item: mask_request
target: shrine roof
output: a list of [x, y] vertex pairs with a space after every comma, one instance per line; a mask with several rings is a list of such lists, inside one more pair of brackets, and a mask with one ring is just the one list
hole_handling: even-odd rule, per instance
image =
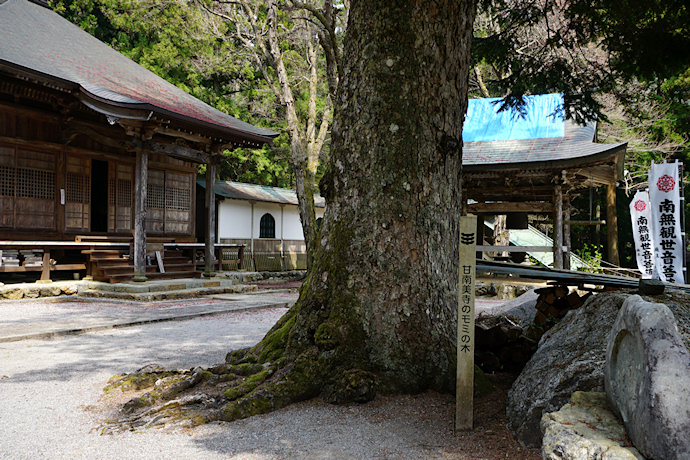
[[[215, 194], [223, 197], [235, 199], [283, 204], [298, 205], [297, 196], [295, 190], [229, 181], [215, 181]], [[325, 199], [317, 194], [314, 197], [315, 207], [325, 207]], [[201, 178], [196, 181], [201, 187], [206, 188], [206, 181]]]
[[0, 0], [0, 70], [20, 75], [28, 79], [47, 80], [60, 87], [70, 89], [88, 106], [107, 115], [109, 106], [119, 114], [125, 109], [178, 120], [191, 125], [213, 130], [220, 137], [224, 135], [249, 146], [258, 146], [269, 142], [279, 134], [269, 130], [256, 127], [224, 113], [199, 100], [131, 60], [55, 13], [43, 1], [15, 0]]
[[495, 168], [526, 167], [534, 168], [563, 166], [594, 162], [614, 156], [625, 150], [627, 143], [603, 144], [595, 142], [596, 122], [590, 122], [585, 125], [579, 125], [575, 121], [564, 119], [560, 112], [563, 102], [562, 94], [550, 94], [548, 95], [526, 96], [525, 113], [521, 116], [508, 110], [499, 113], [500, 99], [475, 99], [469, 101], [468, 110], [463, 130], [463, 165], [471, 170], [483, 170], [488, 164]]

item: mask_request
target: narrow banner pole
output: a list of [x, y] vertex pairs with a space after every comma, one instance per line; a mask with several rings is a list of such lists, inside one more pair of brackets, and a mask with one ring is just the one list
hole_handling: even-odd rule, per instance
[[689, 280], [688, 277], [687, 262], [687, 246], [686, 227], [685, 214], [686, 206], [684, 188], [684, 167], [683, 162], [676, 160], [679, 168], [679, 180], [680, 202], [680, 211], [682, 243], [683, 247], [682, 253], [683, 257], [682, 261], [683, 265], [683, 283], [687, 284]]
[[475, 293], [476, 262], [477, 216], [461, 216], [460, 221], [459, 258], [459, 277], [457, 339], [457, 365], [455, 431], [468, 430], [473, 430], [474, 359]]

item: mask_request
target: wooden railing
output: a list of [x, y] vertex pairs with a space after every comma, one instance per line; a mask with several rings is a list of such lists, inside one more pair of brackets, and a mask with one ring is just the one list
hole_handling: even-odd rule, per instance
[[289, 270], [306, 269], [306, 243], [302, 240], [258, 239], [254, 239], [252, 252], [252, 241], [249, 239], [239, 239], [221, 238], [221, 243], [236, 244], [245, 244], [245, 260], [241, 266], [243, 270], [256, 271], [282, 271]]

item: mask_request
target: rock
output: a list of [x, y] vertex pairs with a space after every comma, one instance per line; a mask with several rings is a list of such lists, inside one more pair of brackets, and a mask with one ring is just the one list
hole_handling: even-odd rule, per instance
[[581, 460], [592, 459], [625, 460], [643, 460], [644, 458], [632, 445], [626, 435], [625, 428], [610, 410], [607, 404], [606, 394], [597, 392], [575, 392], [569, 403], [563, 406], [559, 411], [544, 414], [541, 420], [541, 429], [543, 433], [542, 456], [545, 460]]
[[506, 300], [515, 299], [517, 296], [517, 289], [515, 285], [509, 284], [499, 284], [496, 290], [496, 295], [498, 299], [502, 300]]
[[243, 274], [242, 281], [243, 283], [255, 282], [263, 279], [263, 277], [258, 273], [245, 273], [247, 274]]
[[33, 286], [24, 289], [24, 297], [27, 298], [38, 298], [40, 295], [40, 288], [38, 287], [33, 287]]
[[[507, 404], [508, 425], [522, 443], [535, 446], [541, 443], [539, 423], [543, 413], [556, 411], [567, 402], [574, 391], [604, 391], [604, 373], [608, 336], [622, 304], [632, 294], [617, 292], [599, 294], [588, 299], [583, 306], [568, 313], [565, 318], [542, 336], [537, 350], [514, 383], [509, 393]], [[690, 294], [679, 290], [667, 289], [665, 294], [649, 299], [664, 302], [672, 311], [683, 341], [687, 347], [690, 341]]]
[[40, 296], [43, 297], [52, 297], [61, 295], [62, 291], [62, 289], [58, 286], [51, 285], [49, 286], [42, 286], [40, 289]]
[[501, 314], [519, 319], [522, 326], [525, 326], [533, 320], [537, 310], [535, 307], [537, 301], [538, 295], [533, 288], [525, 292], [517, 298], [504, 303], [504, 304], [499, 307], [494, 308], [491, 313], [494, 314]]
[[613, 409], [621, 418], [633, 443], [645, 456], [655, 459], [673, 460], [690, 458], [690, 354], [677, 330], [674, 315], [666, 305], [647, 302], [635, 295], [626, 300], [617, 317], [610, 335], [605, 372], [605, 388]]
[[494, 295], [489, 293], [489, 284], [486, 283], [481, 281], [476, 281], [475, 284], [475, 296], [479, 297], [480, 296], [485, 296]]
[[79, 289], [79, 284], [69, 284], [71, 285], [62, 286], [61, 288], [62, 292], [66, 295], [73, 295], [78, 293]]
[[656, 295], [663, 294], [665, 287], [664, 283], [660, 280], [656, 279], [639, 279], [639, 288], [638, 290], [641, 295]]
[[540, 446], [542, 436], [540, 424], [543, 413], [556, 411], [569, 401], [575, 390], [604, 392], [603, 373], [608, 334], [620, 308], [627, 296], [619, 293], [612, 293], [593, 296], [579, 309], [570, 311], [561, 321], [543, 335], [539, 343], [539, 347], [514, 383], [508, 395], [507, 408], [508, 426], [523, 444], [531, 446]]
[[2, 296], [7, 299], [10, 300], [18, 300], [23, 298], [24, 296], [24, 292], [22, 289], [18, 288], [13, 288], [15, 289], [6, 289], [2, 292]]

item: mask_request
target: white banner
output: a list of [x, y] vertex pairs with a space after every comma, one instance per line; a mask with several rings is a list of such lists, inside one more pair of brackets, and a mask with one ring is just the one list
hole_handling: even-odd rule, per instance
[[649, 199], [649, 195], [647, 191], [638, 191], [634, 197], [630, 204], [630, 211], [636, 252], [637, 264], [643, 278], [651, 278], [654, 266], [654, 248], [651, 225], [652, 225], [652, 211]]
[[655, 267], [661, 280], [666, 282], [677, 283], [684, 283], [683, 270], [683, 242], [680, 223], [680, 214], [683, 210], [680, 199], [680, 187], [677, 163], [670, 163], [656, 164], [652, 163], [649, 178], [650, 200], [652, 207], [652, 237], [654, 244]]

